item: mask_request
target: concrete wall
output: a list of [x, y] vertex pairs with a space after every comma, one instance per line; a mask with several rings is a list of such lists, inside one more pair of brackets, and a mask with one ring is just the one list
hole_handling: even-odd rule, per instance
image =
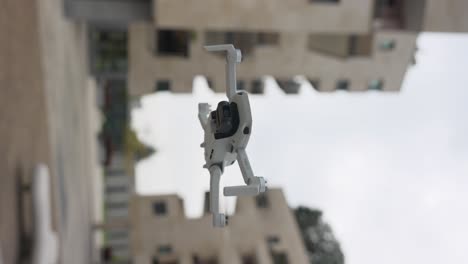
[[338, 35], [330, 34], [310, 34], [308, 41], [308, 49], [315, 51], [319, 53], [328, 54], [334, 56], [342, 57], [346, 57], [348, 52], [348, 36], [343, 34]]
[[[91, 233], [91, 223], [100, 217], [93, 205], [100, 198], [93, 187], [100, 174], [99, 162], [97, 158], [96, 139], [99, 120], [94, 98], [95, 88], [87, 76], [86, 47], [86, 27], [82, 24], [66, 21], [63, 16], [62, 1], [55, 0], [26, 1], [22, 0], [1, 1], [0, 16], [0, 30], [2, 34], [0, 46], [0, 143], [4, 156], [0, 157], [1, 180], [0, 235], [5, 263], [30, 263], [27, 259], [27, 236], [31, 237], [31, 230], [18, 231], [25, 222], [29, 226], [33, 220], [28, 213], [31, 209], [19, 200], [28, 200], [27, 194], [21, 191], [21, 183], [27, 183], [31, 176], [33, 167], [39, 162], [45, 163], [50, 167], [53, 203], [53, 229], [59, 233], [60, 259], [58, 263], [91, 263], [94, 242]], [[4, 161], [14, 166], [4, 167]], [[10, 198], [10, 194], [14, 194], [18, 200]], [[4, 176], [11, 181], [3, 182]], [[15, 178], [8, 177], [12, 171]], [[17, 214], [21, 208], [24, 214]], [[10, 208], [4, 207], [5, 201]], [[3, 187], [7, 188], [7, 192], [3, 192]]]
[[149, 21], [152, 19], [151, 0], [97, 0], [64, 0], [65, 13], [70, 19], [74, 19], [76, 21], [84, 21], [94, 23], [109, 23], [114, 24], [116, 23], [124, 25], [133, 21]]
[[[235, 215], [230, 216], [228, 228], [213, 228], [211, 215], [207, 214], [197, 219], [187, 219], [184, 214], [182, 201], [176, 195], [148, 196], [135, 196], [132, 202], [132, 240], [134, 259], [134, 263], [149, 263], [155, 255], [161, 260], [179, 260], [181, 264], [187, 264], [192, 263], [192, 257], [196, 255], [203, 259], [216, 259], [220, 263], [241, 263], [242, 256], [254, 256], [260, 264], [271, 263], [270, 250], [266, 241], [268, 237], [275, 236], [280, 240], [271, 247], [274, 251], [286, 253], [290, 263], [308, 263], [307, 256], [293, 215], [281, 190], [273, 189], [267, 192], [269, 203], [268, 208], [257, 208], [254, 197], [242, 197], [238, 198]], [[167, 210], [167, 215], [156, 215], [153, 210], [154, 202], [166, 202]], [[172, 253], [164, 254], [158, 251], [158, 247], [167, 245], [172, 247]]]
[[468, 17], [466, 13], [468, 9], [468, 1], [464, 0], [427, 0], [426, 7], [424, 25], [424, 31], [447, 32], [468, 32]]
[[1, 253], [0, 263], [7, 264], [19, 263], [26, 254], [22, 249], [27, 246], [21, 235], [31, 235], [31, 221], [24, 221], [23, 217], [31, 219], [32, 211], [26, 202], [31, 197], [27, 194], [21, 192], [21, 184], [31, 183], [31, 179], [34, 167], [38, 163], [44, 163], [50, 166], [51, 162], [46, 96], [46, 89], [42, 73], [42, 62], [39, 30], [37, 26], [38, 17], [37, 6], [39, 1], [17, 0], [0, 0], [0, 148], [0, 249]]
[[199, 0], [195, 1], [177, 0], [153, 0], [154, 25], [163, 28], [189, 28], [200, 29], [204, 28], [228, 30], [228, 29], [261, 30], [308, 32], [368, 32], [372, 17], [372, 0], [342, 0], [337, 3], [327, 3], [313, 2], [306, 0], [259, 0], [255, 1], [249, 0]]
[[99, 203], [99, 196], [94, 188], [97, 181], [101, 180], [97, 148], [97, 131], [99, 127], [98, 112], [95, 99], [95, 86], [89, 82], [87, 54], [87, 29], [85, 24], [67, 20], [63, 13], [63, 2], [59, 0], [37, 0], [39, 17], [37, 22], [40, 33], [40, 44], [42, 63], [42, 72], [46, 89], [49, 137], [51, 152], [51, 171], [53, 175], [55, 193], [57, 226], [59, 231], [60, 247], [60, 263], [92, 263], [92, 256], [96, 254], [92, 226], [100, 217], [93, 204]]

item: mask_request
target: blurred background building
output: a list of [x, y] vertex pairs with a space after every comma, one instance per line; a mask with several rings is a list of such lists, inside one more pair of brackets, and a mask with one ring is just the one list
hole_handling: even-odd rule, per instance
[[2, 0], [0, 6], [0, 148], [2, 153], [0, 159], [0, 245], [3, 257], [3, 263], [29, 263], [34, 250], [34, 223], [30, 188], [23, 188], [34, 184], [32, 177], [34, 167], [39, 163], [47, 164], [51, 173], [50, 200], [52, 204], [51, 226], [58, 234], [60, 248], [59, 255], [60, 263], [92, 263], [93, 255], [97, 254], [92, 228], [93, 223], [102, 219], [102, 202], [101, 179], [102, 168], [99, 161], [98, 136], [102, 120], [97, 105], [96, 82], [89, 76], [87, 45], [88, 47], [87, 27], [84, 22], [69, 20], [63, 15], [63, 2], [59, 0], [33, 1]]
[[[243, 51], [244, 60], [238, 71], [239, 88], [255, 93], [263, 93], [262, 75], [273, 75], [286, 93], [295, 93], [299, 87], [291, 79], [296, 75], [305, 75], [317, 91], [347, 90], [352, 91], [380, 90], [398, 92], [408, 66], [414, 63], [415, 41], [420, 31], [463, 32], [468, 31], [467, 1], [463, 0], [260, 0], [256, 1], [206, 0], [191, 1], [173, 0], [0, 0], [0, 145], [2, 149], [0, 161], [0, 255], [5, 263], [27, 263], [34, 249], [31, 195], [24, 186], [32, 184], [31, 176], [35, 164], [46, 163], [51, 172], [52, 228], [59, 234], [59, 263], [103, 263], [101, 259], [118, 263], [176, 263], [173, 258], [190, 263], [210, 263], [212, 257], [234, 260], [226, 263], [287, 263], [302, 263], [309, 258], [314, 263], [342, 263], [343, 257], [329, 227], [320, 220], [321, 212], [302, 208], [295, 210], [296, 223], [281, 191], [274, 190], [256, 200], [249, 198], [240, 198], [230, 227], [223, 231], [211, 229], [208, 215], [198, 219], [186, 219], [183, 212], [183, 204], [177, 196], [135, 197], [134, 182], [134, 163], [155, 151], [139, 143], [129, 126], [129, 110], [140, 96], [157, 91], [190, 92], [194, 75], [205, 75], [214, 91], [224, 92], [224, 61], [223, 56], [204, 52], [202, 46], [208, 44], [233, 43]], [[331, 262], [326, 262], [318, 256], [333, 252]], [[261, 199], [271, 206], [264, 208]], [[200, 237], [208, 241], [198, 244]], [[257, 226], [264, 219], [265, 227]], [[227, 244], [221, 248], [220, 241]]]
[[293, 212], [289, 207], [283, 193], [280, 189], [271, 189], [266, 194], [255, 197], [241, 197], [237, 199], [235, 214], [229, 216], [229, 226], [223, 229], [212, 227], [212, 217], [209, 212], [208, 195], [205, 196], [205, 208], [203, 216], [197, 219], [187, 219], [184, 212], [183, 200], [175, 195], [137, 196], [132, 199], [133, 206], [132, 218], [132, 240], [134, 259], [134, 263], [166, 263], [196, 264], [235, 263], [243, 264], [262, 263], [309, 263], [306, 252]]
[[[391, 0], [305, 0], [283, 1], [279, 0], [245, 1], [219, 1], [209, 0], [192, 2], [172, 0], [153, 1], [153, 21], [134, 23], [129, 28], [129, 80], [130, 94], [138, 96], [155, 91], [170, 90], [174, 92], [189, 92], [194, 75], [202, 75], [207, 78], [212, 89], [218, 92], [224, 91], [224, 59], [221, 54], [206, 53], [201, 47], [209, 44], [233, 43], [242, 50], [244, 58], [237, 75], [239, 87], [254, 93], [262, 93], [261, 76], [272, 74], [286, 93], [296, 93], [299, 86], [291, 80], [296, 75], [304, 75], [309, 79], [313, 87], [320, 91], [348, 90], [353, 91], [379, 90], [394, 91], [399, 90], [407, 68], [414, 60], [417, 34], [421, 31], [464, 31], [468, 23], [459, 10], [467, 7], [466, 1], [449, 1], [419, 0], [413, 1]], [[433, 20], [433, 15], [439, 19]]]

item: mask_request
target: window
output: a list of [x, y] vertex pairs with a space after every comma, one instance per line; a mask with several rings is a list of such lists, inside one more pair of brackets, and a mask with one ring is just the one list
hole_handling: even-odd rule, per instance
[[379, 91], [383, 90], [383, 80], [379, 79], [374, 79], [369, 82], [368, 89], [371, 90], [377, 90]]
[[278, 33], [266, 32], [261, 32], [257, 34], [257, 44], [260, 45], [277, 45], [279, 42], [279, 35]]
[[274, 264], [287, 264], [289, 263], [288, 258], [286, 253], [282, 252], [271, 252], [272, 262]]
[[92, 73], [97, 75], [107, 73], [125, 73], [128, 68], [128, 56], [127, 45], [128, 35], [125, 30], [103, 29], [90, 29], [90, 50], [91, 58], [90, 60]]
[[381, 8], [393, 8], [397, 6], [397, 2], [400, 0], [376, 0], [376, 4], [375, 5]]
[[157, 256], [153, 257], [151, 264], [177, 264], [180, 262], [177, 260], [161, 260], [157, 257], [155, 257]]
[[111, 240], [128, 239], [128, 232], [126, 231], [120, 230], [114, 231], [108, 231], [106, 234], [107, 239]]
[[107, 177], [108, 176], [125, 176], [126, 174], [125, 170], [123, 169], [107, 169], [105, 173]]
[[245, 90], [245, 81], [241, 80], [237, 80], [237, 90]]
[[[243, 57], [248, 56], [253, 53], [256, 46], [259, 45], [278, 45], [280, 37], [279, 33], [275, 32], [260, 32], [238, 31], [207, 31], [205, 34], [205, 45], [233, 44], [237, 48], [241, 50]], [[213, 53], [213, 55], [220, 56], [226, 56], [222, 53]]]
[[[224, 31], [208, 31], [205, 35], [205, 45], [229, 44], [233, 44], [236, 48], [241, 50], [243, 57], [247, 56], [253, 52], [257, 40], [257, 36], [255, 32], [239, 31], [232, 31], [228, 32]], [[226, 54], [216, 52], [212, 54], [224, 57]]]
[[158, 253], [161, 255], [167, 255], [171, 254], [173, 250], [172, 251], [172, 246], [170, 245], [160, 245], [158, 249]]
[[300, 83], [290, 79], [285, 80], [277, 79], [277, 82], [281, 89], [287, 94], [297, 94], [299, 90], [300, 86]]
[[112, 248], [108, 247], [110, 246], [105, 246], [107, 247], [102, 248], [101, 253], [101, 259], [105, 261], [105, 263], [110, 262], [113, 256]]
[[341, 1], [339, 0], [309, 0], [309, 3], [338, 3]]
[[203, 258], [196, 254], [195, 254], [193, 255], [192, 256], [192, 263], [195, 264], [218, 264], [218, 261], [216, 257]]
[[210, 213], [210, 192], [208, 191], [206, 191], [204, 195], [204, 213]]
[[336, 90], [348, 90], [349, 88], [349, 81], [347, 80], [338, 80], [336, 86]]
[[319, 90], [320, 88], [319, 89], [320, 85], [320, 80], [318, 79], [309, 79], [309, 82], [315, 90]]
[[160, 202], [155, 202], [153, 205], [153, 211], [155, 215], [163, 215], [167, 214], [167, 207], [165, 202], [163, 201], [158, 201]]
[[348, 46], [348, 56], [368, 56], [371, 54], [372, 44], [373, 43], [372, 36], [368, 35], [351, 35], [350, 37], [349, 35]]
[[279, 243], [280, 241], [279, 237], [275, 235], [271, 235], [267, 237], [266, 240], [269, 247], [270, 248]]
[[267, 195], [264, 193], [258, 195], [254, 198], [256, 199], [256, 204], [258, 208], [268, 208], [269, 206], [269, 201]]
[[128, 206], [127, 202], [107, 202], [106, 205], [106, 209], [111, 209], [109, 210], [116, 209], [126, 209]]
[[248, 255], [242, 256], [242, 264], [257, 264], [258, 262], [256, 256], [252, 254], [253, 255]]
[[225, 42], [228, 43], [233, 43], [236, 48], [241, 50], [243, 55], [248, 55], [252, 53], [254, 49], [256, 40], [255, 37], [255, 33], [249, 32], [227, 32], [225, 35]]
[[259, 79], [255, 79], [257, 80], [253, 80], [251, 85], [252, 85], [251, 93], [254, 94], [262, 94], [264, 90], [263, 81]]
[[109, 186], [107, 187], [106, 188], [106, 192], [111, 193], [121, 192], [125, 192], [127, 191], [127, 187], [125, 186]]
[[395, 49], [396, 43], [394, 40], [386, 40], [379, 43], [379, 49], [383, 51], [390, 51]]
[[211, 78], [206, 78], [207, 83], [209, 88], [213, 90], [214, 90], [214, 87], [213, 82]]
[[[376, 0], [374, 6], [374, 28], [383, 29], [402, 29], [404, 24], [404, 2], [414, 2], [412, 1], [390, 0]], [[417, 15], [413, 13], [415, 12], [411, 12], [412, 17], [414, 15]]]
[[157, 92], [164, 91], [170, 91], [170, 81], [166, 80], [160, 80], [156, 82], [156, 83], [155, 91]]
[[372, 51], [373, 41], [373, 35], [339, 34], [334, 34], [318, 33], [316, 34], [310, 34], [308, 37], [308, 43], [307, 41], [308, 49], [311, 51], [319, 53], [326, 55], [339, 57], [343, 58], [359, 56], [363, 57], [371, 55]]
[[189, 46], [190, 32], [182, 30], [157, 30], [157, 55], [173, 56], [184, 57], [189, 57]]
[[121, 251], [128, 250], [129, 247], [128, 243], [115, 243], [111, 245], [111, 248], [116, 251]]

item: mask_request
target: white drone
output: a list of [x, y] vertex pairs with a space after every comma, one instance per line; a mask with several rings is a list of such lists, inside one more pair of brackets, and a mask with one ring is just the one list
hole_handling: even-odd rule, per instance
[[216, 110], [212, 112], [208, 103], [200, 103], [198, 116], [202, 127], [204, 131], [204, 141], [201, 145], [204, 149], [205, 159], [206, 163], [203, 167], [208, 169], [210, 173], [210, 211], [213, 215], [213, 225], [216, 227], [223, 227], [227, 225], [227, 217], [219, 212], [219, 183], [225, 167], [233, 164], [237, 159], [246, 186], [238, 186], [224, 187], [224, 196], [257, 195], [266, 191], [266, 180], [262, 177], [256, 177], [254, 175], [245, 150], [250, 137], [252, 126], [252, 119], [249, 101], [247, 92], [236, 89], [236, 64], [241, 62], [241, 51], [237, 49], [231, 44], [222, 45], [205, 46], [206, 51], [226, 51], [226, 77], [227, 89], [226, 93], [229, 101], [223, 101], [219, 102]]

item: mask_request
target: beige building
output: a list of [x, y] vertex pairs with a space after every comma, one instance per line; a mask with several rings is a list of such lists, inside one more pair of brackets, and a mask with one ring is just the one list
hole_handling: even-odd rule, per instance
[[424, 18], [423, 31], [436, 32], [468, 32], [468, 17], [466, 14], [466, 10], [468, 10], [468, 1], [464, 0], [426, 0], [426, 4], [424, 8]]
[[238, 79], [239, 87], [254, 93], [262, 93], [262, 76], [273, 75], [286, 93], [296, 93], [298, 86], [289, 81], [296, 75], [303, 75], [309, 79], [313, 87], [320, 91], [348, 90], [353, 91], [365, 91], [370, 89], [388, 91], [399, 91], [407, 68], [414, 60], [417, 36], [420, 31], [467, 31], [468, 21], [462, 12], [468, 8], [466, 0], [410, 0], [294, 0], [288, 1], [278, 0], [236, 1], [202, 0], [198, 1], [161, 0], [153, 2], [153, 22], [133, 23], [129, 28], [129, 82], [130, 92], [134, 97], [157, 91], [190, 92], [194, 75], [205, 75], [212, 89], [219, 92], [224, 91], [224, 60], [222, 56], [207, 53], [202, 49], [203, 45], [212, 44], [232, 43], [242, 50], [245, 58], [238, 68]]
[[292, 212], [287, 203], [283, 193], [280, 189], [271, 189], [264, 195], [253, 197], [239, 197], [237, 201], [235, 213], [229, 217], [229, 225], [225, 228], [212, 228], [212, 216], [208, 212], [208, 200], [205, 198], [205, 212], [202, 217], [195, 219], [186, 218], [182, 199], [176, 195], [136, 196], [132, 199], [131, 232], [133, 263], [138, 264], [148, 264], [152, 263], [167, 264], [177, 263], [184, 264], [221, 263], [232, 264], [242, 264], [257, 263], [261, 264], [288, 263], [302, 264], [308, 263], [307, 254], [295, 219]]
[[266, 75], [273, 75], [287, 94], [297, 92], [297, 86], [289, 82], [295, 75], [305, 75], [316, 89], [322, 91], [346, 90], [363, 91], [370, 89], [398, 92], [407, 67], [412, 60], [415, 50], [415, 40], [423, 22], [422, 15], [416, 18], [410, 10], [416, 10], [423, 1], [384, 1], [362, 0], [322, 1], [305, 0], [219, 1], [212, 0], [194, 1], [161, 0], [154, 2], [154, 22], [133, 23], [129, 29], [129, 84], [131, 95], [138, 96], [158, 90], [170, 90], [176, 92], [190, 92], [194, 75], [206, 75], [212, 89], [219, 92], [224, 91], [224, 57], [207, 53], [201, 47], [208, 44], [233, 43], [243, 51], [244, 59], [238, 68], [238, 81], [240, 87], [255, 93], [262, 93], [261, 78]]
[[37, 164], [46, 164], [50, 172], [50, 195], [52, 211], [50, 217], [52, 230], [58, 235], [58, 263], [76, 264], [93, 263], [97, 252], [99, 240], [95, 239], [92, 229], [95, 222], [102, 221], [102, 195], [100, 184], [102, 169], [97, 144], [101, 120], [100, 112], [96, 103], [96, 86], [94, 80], [89, 76], [87, 54], [87, 26], [79, 21], [70, 21], [63, 15], [63, 0], [38, 0], [32, 1], [0, 0], [0, 117], [0, 143], [2, 154], [0, 161], [0, 252], [0, 263], [33, 263], [31, 258], [35, 249], [50, 248], [32, 243], [33, 239], [43, 233], [33, 229], [40, 219], [34, 219], [34, 212], [43, 208], [34, 208], [29, 189], [21, 190], [21, 184], [30, 185], [33, 181], [33, 170]]

